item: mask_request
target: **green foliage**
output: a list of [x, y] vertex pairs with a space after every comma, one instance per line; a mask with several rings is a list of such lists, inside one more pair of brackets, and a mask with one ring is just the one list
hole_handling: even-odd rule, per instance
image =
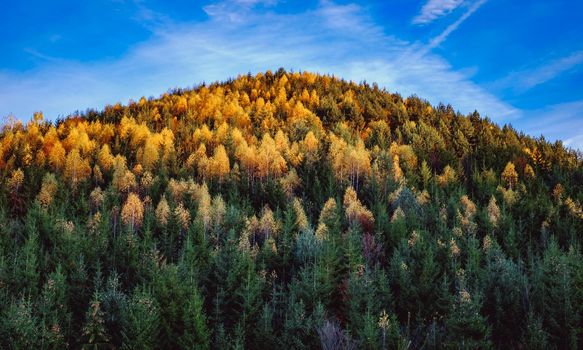
[[583, 170], [581, 153], [518, 133], [509, 126], [500, 127], [474, 113], [464, 116], [448, 105], [434, 105], [416, 96], [406, 98], [365, 83], [357, 84], [327, 76], [281, 70], [188, 89], [177, 89], [161, 96], [113, 106], [50, 123], [36, 119], [27, 124], [11, 123], [0, 129], [0, 349], [302, 349], [325, 348], [404, 349], [472, 349], [476, 348], [577, 349], [583, 344], [583, 262], [581, 240], [583, 229]]

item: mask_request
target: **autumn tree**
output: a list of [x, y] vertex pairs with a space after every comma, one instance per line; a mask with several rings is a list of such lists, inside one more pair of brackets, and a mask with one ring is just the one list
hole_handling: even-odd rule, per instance
[[80, 183], [89, 177], [91, 173], [91, 168], [88, 160], [83, 158], [77, 149], [73, 149], [67, 156], [65, 166], [64, 175], [69, 181], [74, 190], [78, 185]]
[[121, 212], [122, 221], [129, 226], [131, 232], [142, 224], [144, 214], [144, 207], [143, 203], [138, 196], [134, 193], [130, 193], [127, 198]]
[[503, 181], [510, 189], [514, 188], [516, 184], [518, 181], [518, 175], [512, 162], [508, 162], [505, 167], [501, 175]]

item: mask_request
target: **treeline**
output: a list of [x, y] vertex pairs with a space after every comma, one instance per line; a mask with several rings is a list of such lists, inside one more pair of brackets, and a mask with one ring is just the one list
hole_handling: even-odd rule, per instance
[[521, 135], [508, 126], [499, 127], [475, 112], [465, 117], [448, 106], [433, 106], [418, 97], [403, 98], [372, 85], [351, 83], [328, 76], [278, 71], [168, 93], [161, 96], [85, 112], [50, 124], [39, 112], [27, 125], [15, 121], [3, 127], [0, 140], [0, 347], [10, 349], [148, 349], [161, 348], [238, 349], [307, 348], [342, 349], [469, 348], [577, 349], [583, 345], [583, 260], [580, 236], [583, 229], [583, 169], [581, 155], [556, 143]]

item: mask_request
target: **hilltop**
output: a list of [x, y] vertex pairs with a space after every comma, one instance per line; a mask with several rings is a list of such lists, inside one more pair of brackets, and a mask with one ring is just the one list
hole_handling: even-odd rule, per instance
[[583, 340], [583, 261], [580, 234], [583, 230], [583, 166], [578, 154], [557, 142], [551, 143], [519, 133], [509, 126], [500, 127], [476, 112], [464, 116], [448, 105], [435, 106], [416, 96], [405, 98], [372, 84], [348, 82], [331, 76], [278, 70], [187, 89], [175, 89], [159, 97], [106, 106], [102, 111], [91, 110], [48, 123], [39, 112], [29, 123], [12, 122], [0, 134], [0, 348], [218, 348], [332, 348], [336, 346], [366, 348], [517, 348], [579, 348]]

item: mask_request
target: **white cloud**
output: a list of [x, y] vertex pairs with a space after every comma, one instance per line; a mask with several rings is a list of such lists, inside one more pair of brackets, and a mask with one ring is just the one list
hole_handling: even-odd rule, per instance
[[297, 14], [282, 14], [253, 11], [238, 21], [225, 24], [213, 18], [201, 23], [182, 23], [166, 24], [156, 28], [153, 38], [134, 47], [122, 58], [96, 63], [84, 63], [65, 61], [46, 62], [42, 68], [22, 73], [0, 71], [0, 115], [14, 114], [21, 119], [28, 119], [36, 109], [42, 110], [49, 119], [69, 114], [77, 109], [102, 108], [105, 104], [159, 94], [173, 87], [188, 87], [203, 81], [223, 80], [240, 74], [284, 67], [288, 69], [313, 71], [332, 74], [352, 80], [373, 82], [406, 96], [416, 94], [435, 104], [440, 102], [449, 103], [465, 114], [475, 109], [497, 121], [509, 120], [520, 112], [492, 95], [470, 80], [466, 73], [455, 70], [444, 58], [432, 53], [417, 55], [423, 47], [385, 34], [358, 5], [338, 5], [325, 1], [317, 9]]
[[540, 66], [527, 68], [523, 70], [513, 72], [502, 79], [493, 83], [492, 86], [496, 88], [511, 88], [517, 92], [522, 93], [554, 79], [563, 74], [573, 70], [582, 64], [583, 64], [583, 50], [571, 53], [567, 56], [548, 62]]
[[460, 18], [446, 28], [441, 34], [434, 38], [430, 41], [428, 47], [427, 45], [427, 50], [430, 50], [438, 46], [445, 41], [452, 32], [453, 32], [465, 21], [474, 13], [484, 4], [485, 4], [487, 0], [479, 0], [472, 5]]
[[566, 146], [576, 149], [583, 150], [583, 100], [564, 103], [548, 106], [540, 109], [521, 112], [521, 118], [517, 120], [514, 126], [522, 130], [528, 134], [536, 136], [544, 135], [547, 140], [554, 141], [561, 139]]
[[226, 20], [232, 22], [243, 22], [253, 8], [260, 5], [267, 7], [272, 7], [278, 4], [278, 0], [224, 0], [204, 6], [203, 9], [209, 17], [218, 20]]
[[417, 16], [413, 18], [412, 23], [420, 25], [427, 24], [439, 18], [447, 15], [460, 6], [465, 0], [428, 0], [422, 7], [420, 12]]

